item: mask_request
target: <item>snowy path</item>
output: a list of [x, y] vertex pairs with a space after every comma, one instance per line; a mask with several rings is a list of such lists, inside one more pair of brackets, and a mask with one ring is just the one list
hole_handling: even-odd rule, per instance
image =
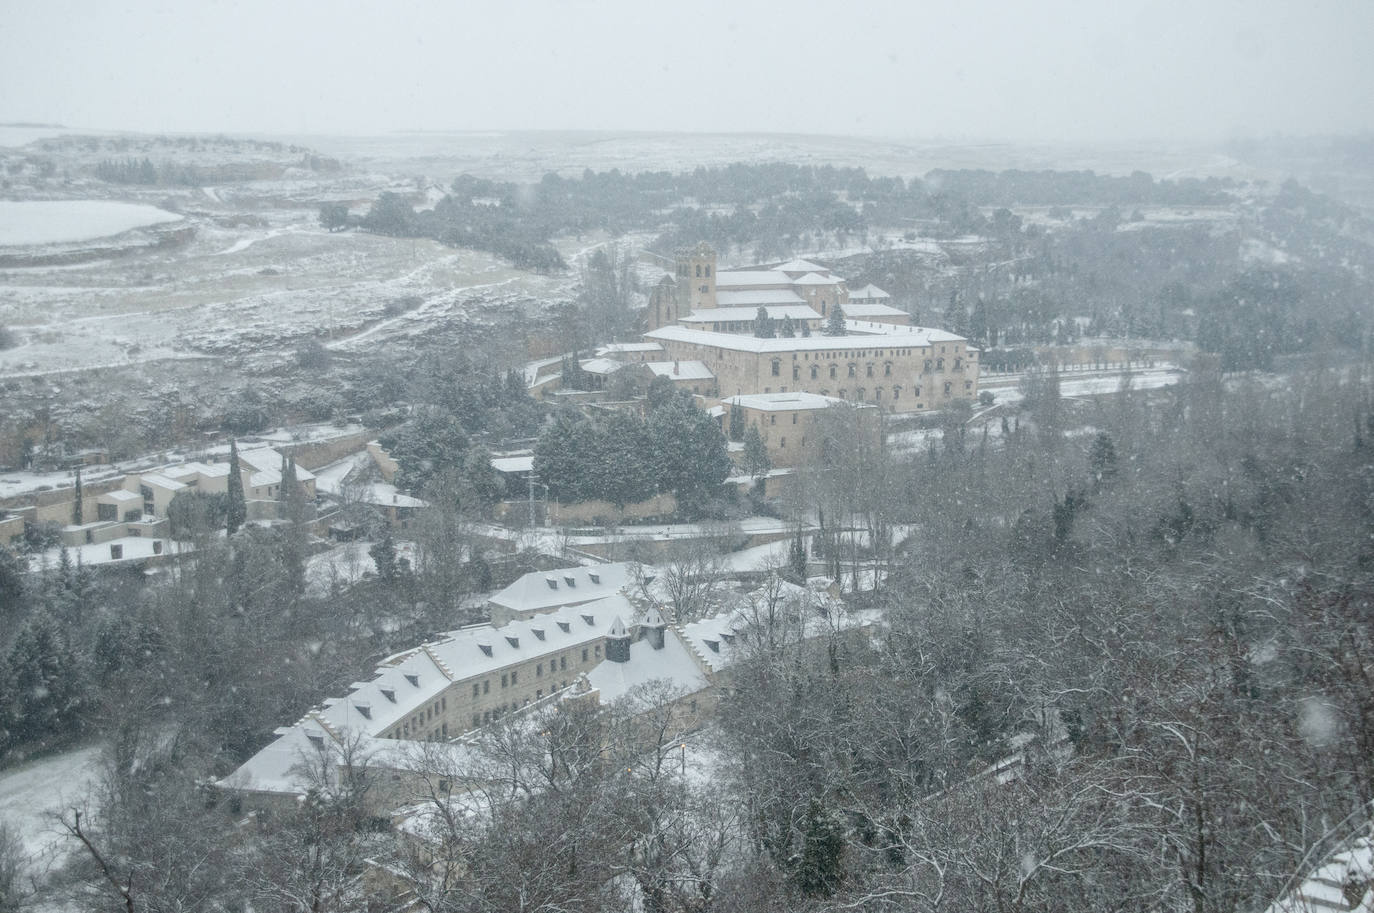
[[0, 772], [0, 820], [16, 830], [31, 867], [43, 871], [70, 850], [53, 816], [70, 805], [81, 803], [95, 782], [101, 746], [88, 746], [28, 762]]

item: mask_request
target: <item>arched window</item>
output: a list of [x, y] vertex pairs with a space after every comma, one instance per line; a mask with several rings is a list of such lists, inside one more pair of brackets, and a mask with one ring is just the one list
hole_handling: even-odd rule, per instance
[[848, 377], [857, 377], [857, 364], [851, 362], [848, 366]]
[[837, 375], [837, 366], [833, 364], [829, 366], [829, 375], [831, 379], [836, 379]]
[[810, 378], [813, 380], [817, 379], [818, 375], [818, 366], [813, 364], [810, 369]]
[[800, 366], [795, 363], [792, 367], [792, 380], [800, 380]]
[[936, 372], [944, 372], [944, 357], [939, 357], [936, 362]]
[[882, 388], [877, 386], [874, 390], [874, 402], [881, 401], [882, 397]]
[[899, 385], [893, 387], [892, 395], [892, 399], [896, 401], [900, 399], [902, 387]]
[[884, 366], [884, 376], [891, 376], [892, 370], [892, 362], [886, 362]]
[[855, 392], [855, 400], [861, 402], [865, 399], [865, 389], [862, 387], [858, 387]]
[[944, 395], [949, 396], [952, 391], [952, 382], [944, 382]]
[[874, 364], [870, 363], [866, 365], [866, 377], [874, 377]]
[[928, 358], [924, 360], [923, 367], [923, 371], [928, 374], [932, 369], [932, 360]]
[[701, 264], [697, 264], [695, 272], [696, 277], [699, 278], [702, 276], [702, 268]]

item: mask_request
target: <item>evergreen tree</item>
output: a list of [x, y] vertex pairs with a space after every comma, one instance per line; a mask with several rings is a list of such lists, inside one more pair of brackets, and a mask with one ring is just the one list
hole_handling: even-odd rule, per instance
[[390, 584], [394, 582], [397, 576], [397, 554], [390, 527], [387, 527], [381, 540], [371, 546], [369, 553], [375, 564], [378, 577], [383, 583]]
[[753, 335], [758, 338], [774, 338], [776, 333], [774, 321], [768, 314], [765, 307], [760, 306], [757, 310], [753, 325]]
[[791, 316], [789, 315], [784, 317], [779, 330], [779, 336], [785, 338], [792, 338], [796, 336], [796, 325]]
[[830, 896], [838, 886], [843, 874], [843, 858], [845, 842], [842, 828], [830, 815], [826, 814], [819, 801], [812, 799], [804, 820], [803, 843], [801, 856], [796, 873], [797, 883], [803, 894], [810, 896]]
[[1101, 431], [1095, 436], [1089, 452], [1089, 467], [1094, 483], [1095, 490], [1116, 475], [1117, 468], [1117, 456], [1114, 444], [1110, 435], [1105, 431]]
[[77, 658], [52, 620], [39, 616], [30, 621], [20, 633], [9, 653], [8, 661], [9, 675], [7, 691], [10, 740], [16, 743], [29, 743], [61, 734], [69, 734], [84, 708], [84, 677]]
[[789, 550], [787, 577], [794, 583], [801, 584], [805, 582], [807, 575], [807, 554], [805, 544], [799, 528], [795, 535]]
[[75, 479], [73, 509], [72, 521], [73, 525], [82, 525], [84, 516], [83, 503], [83, 494], [81, 473], [78, 467], [75, 475]]
[[846, 335], [845, 318], [841, 307], [837, 303], [828, 316], [825, 324], [823, 330], [824, 335], [834, 337], [842, 336]]
[[730, 441], [738, 442], [743, 440], [745, 429], [745, 419], [743, 411], [736, 403], [732, 401], [729, 416], [729, 432], [728, 437]]
[[240, 463], [235, 441], [231, 439], [231, 445], [227, 485], [228, 491], [226, 510], [226, 530], [230, 536], [234, 535], [247, 520], [247, 512]]
[[744, 447], [742, 463], [742, 469], [756, 482], [771, 470], [771, 462], [767, 450], [757, 426], [750, 425], [744, 434]]

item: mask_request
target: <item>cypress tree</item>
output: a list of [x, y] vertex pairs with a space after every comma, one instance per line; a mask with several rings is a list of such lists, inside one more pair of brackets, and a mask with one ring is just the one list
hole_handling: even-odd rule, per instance
[[83, 493], [80, 469], [76, 469], [75, 481], [72, 525], [81, 525], [83, 522], [84, 511], [83, 510]]
[[228, 485], [228, 501], [226, 511], [226, 529], [229, 536], [235, 534], [247, 519], [246, 503], [241, 475], [240, 463], [235, 441], [231, 440]]

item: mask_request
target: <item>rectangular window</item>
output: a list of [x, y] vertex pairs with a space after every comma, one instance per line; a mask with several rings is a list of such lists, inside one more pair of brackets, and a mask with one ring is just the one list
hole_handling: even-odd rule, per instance
[[588, 660], [588, 650], [584, 647], [581, 652], [581, 658], [583, 663], [586, 663]]
[[490, 680], [484, 680], [482, 684], [482, 688], [483, 694], [489, 693], [490, 687]]
[[564, 657], [560, 657], [559, 664], [561, 670], [566, 670], [566, 656], [562, 656]]
[[472, 694], [473, 698], [479, 697], [481, 692], [481, 688], [480, 683], [474, 682], [472, 686]]
[[504, 688], [508, 686], [508, 676], [506, 673], [502, 673], [501, 678], [501, 687]]
[[595, 658], [599, 659], [601, 656], [601, 651], [602, 649], [600, 645], [596, 645], [594, 649]]
[[543, 671], [543, 664], [539, 663], [536, 667], [536, 677], [542, 677]]
[[511, 672], [511, 684], [513, 685], [517, 683], [518, 679], [518, 670], [516, 670]]
[[474, 729], [479, 726], [481, 722], [481, 718], [479, 714], [474, 713], [472, 716], [472, 725]]

